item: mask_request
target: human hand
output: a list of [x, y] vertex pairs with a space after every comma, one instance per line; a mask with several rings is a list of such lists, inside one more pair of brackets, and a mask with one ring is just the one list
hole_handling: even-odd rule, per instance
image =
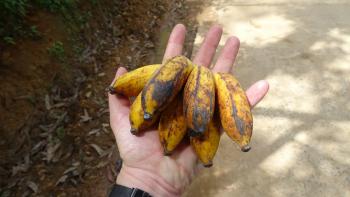
[[[130, 133], [129, 113], [130, 109], [130, 103], [128, 98], [118, 95], [109, 95], [110, 123], [117, 142], [118, 148], [120, 155], [123, 160], [123, 165], [116, 181], [119, 185], [123, 185], [132, 188], [138, 188], [143, 190], [154, 196], [180, 196], [184, 190], [191, 182], [199, 168], [197, 161], [197, 157], [189, 144], [181, 144], [176, 149], [171, 156], [164, 156], [162, 147], [159, 141], [158, 130], [151, 130], [144, 132], [142, 136], [136, 136]], [[222, 34], [222, 27], [215, 25], [211, 27], [193, 61], [195, 64], [208, 67], [211, 63], [214, 56]], [[226, 42], [218, 57], [217, 61], [213, 68], [213, 72], [230, 72], [234, 62], [240, 45], [237, 37], [230, 37]], [[184, 25], [178, 24], [174, 28], [170, 36], [163, 60], [182, 54], [186, 31]], [[254, 107], [265, 95], [268, 92], [269, 86], [267, 82], [263, 80], [255, 83], [246, 91], [247, 96], [252, 107]], [[119, 68], [116, 74], [117, 77], [127, 72], [125, 68]]]

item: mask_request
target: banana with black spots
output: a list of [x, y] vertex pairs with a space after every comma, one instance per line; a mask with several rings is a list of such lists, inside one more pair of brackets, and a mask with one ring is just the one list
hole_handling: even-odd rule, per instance
[[131, 127], [130, 132], [135, 135], [139, 134], [139, 132], [144, 130], [150, 127], [155, 124], [155, 123], [158, 119], [158, 115], [157, 115], [151, 120], [144, 120], [144, 113], [143, 109], [141, 105], [141, 92], [136, 98], [132, 104], [130, 108], [130, 112], [129, 117]]
[[186, 122], [185, 118], [183, 114], [183, 103], [182, 94], [181, 96], [179, 95], [178, 97], [174, 99], [172, 103], [170, 103], [168, 107], [162, 112], [159, 123], [159, 129], [158, 127], [160, 141], [163, 147], [165, 156], [166, 155], [170, 155], [173, 151], [178, 145], [184, 137], [186, 133], [187, 129]]
[[141, 100], [142, 106], [144, 113], [144, 119], [149, 120], [153, 119], [153, 115], [165, 109], [167, 105], [171, 102], [182, 89], [186, 81], [188, 76], [193, 68], [192, 64], [190, 60], [183, 56], [177, 56], [170, 59], [157, 70], [146, 84], [141, 93]]
[[184, 113], [186, 118], [187, 124], [190, 130], [190, 135], [193, 136], [202, 135], [207, 129], [209, 123], [213, 116], [215, 108], [215, 84], [212, 72], [208, 68], [201, 66], [196, 66], [192, 71], [186, 83], [184, 90]]
[[147, 65], [134, 70], [124, 74], [118, 78], [113, 82], [109, 88], [109, 92], [112, 94], [118, 93], [128, 97], [137, 96], [142, 90], [151, 77], [161, 66], [161, 64], [155, 64], [151, 65]]
[[217, 151], [219, 145], [220, 139], [220, 121], [216, 118], [210, 121], [207, 129], [202, 136], [190, 137], [190, 143], [199, 159], [205, 167], [211, 167], [213, 164], [213, 159]]
[[220, 115], [221, 123], [224, 130], [230, 138], [238, 144], [243, 152], [246, 152], [250, 150], [249, 144], [251, 139], [253, 127], [253, 118], [250, 105], [244, 90], [242, 88], [238, 81], [233, 75], [226, 73], [215, 73], [214, 75], [216, 86], [216, 90], [217, 96]]

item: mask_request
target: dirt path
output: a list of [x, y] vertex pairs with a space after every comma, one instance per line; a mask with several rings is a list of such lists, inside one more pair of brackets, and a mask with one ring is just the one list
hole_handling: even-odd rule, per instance
[[[0, 177], [0, 196], [48, 196], [52, 194], [56, 196], [105, 196], [110, 186], [114, 181], [117, 174], [118, 154], [114, 139], [109, 126], [108, 110], [105, 89], [113, 78], [116, 69], [120, 64], [132, 70], [139, 66], [160, 61], [168, 35], [174, 24], [181, 22], [189, 26], [190, 36], [186, 39], [188, 43], [193, 43], [196, 28], [195, 23], [188, 14], [187, 5], [182, 1], [152, 1], [148, 2], [130, 1], [117, 1], [119, 3], [108, 5], [113, 12], [113, 17], [107, 12], [101, 15], [101, 10], [97, 10], [93, 19], [82, 33], [85, 37], [82, 41], [85, 47], [78, 58], [70, 55], [74, 47], [60, 19], [50, 13], [39, 12], [30, 16], [30, 20], [37, 26], [43, 37], [40, 41], [24, 40], [19, 40], [16, 45], [1, 51], [0, 83], [2, 88], [0, 95], [1, 100], [0, 111], [1, 115], [0, 122], [1, 137], [0, 142]], [[47, 49], [58, 40], [62, 43], [66, 54], [65, 61], [58, 61], [47, 54]], [[192, 49], [189, 44], [186, 50], [190, 56]], [[102, 11], [107, 8], [101, 7]]]
[[250, 1], [234, 0], [208, 0], [208, 6], [198, 15], [199, 27], [195, 47], [197, 49], [211, 23], [220, 23], [224, 29], [224, 39], [233, 34], [241, 39], [241, 49], [233, 72], [246, 88], [259, 79], [267, 79], [270, 83], [270, 92], [263, 102], [254, 109], [254, 132], [252, 142], [252, 150], [248, 153], [241, 153], [224, 134], [212, 169], [207, 169], [195, 181], [185, 196], [192, 197], [200, 196], [223, 197], [239, 196], [243, 197], [264, 196], [272, 197], [311, 196], [350, 196], [350, 131], [350, 96], [349, 92], [350, 58], [350, 3], [345, 0], [330, 1], [272, 0], [265, 1], [257, 0]]
[[[198, 19], [199, 26], [194, 48], [197, 49], [211, 23], [220, 23], [224, 28], [224, 39], [233, 34], [241, 38], [241, 47], [234, 72], [245, 88], [258, 79], [267, 79], [271, 85], [270, 93], [262, 103], [254, 109], [255, 127], [251, 152], [242, 154], [227, 137], [223, 136], [213, 168], [205, 170], [194, 182], [184, 196], [349, 196], [350, 175], [349, 96], [350, 29], [349, 16], [350, 5], [347, 0], [326, 1], [320, 2], [315, 0], [301, 1], [272, 0], [264, 1], [221, 0], [207, 1], [144, 1], [131, 0], [109, 5], [113, 14], [109, 16], [102, 6], [93, 14], [94, 18], [81, 34], [87, 36], [80, 41], [85, 45], [78, 59], [70, 55], [74, 48], [61, 20], [49, 13], [36, 12], [28, 18], [44, 36], [40, 41], [18, 40], [16, 45], [1, 51], [0, 62], [0, 196], [105, 196], [117, 173], [118, 152], [109, 125], [105, 88], [113, 77], [117, 66], [123, 65], [131, 69], [141, 65], [160, 61], [168, 35], [174, 23], [183, 22], [189, 27], [187, 55], [192, 55], [191, 41], [198, 30], [194, 18]], [[62, 42], [67, 55], [67, 61], [58, 61], [47, 54], [47, 48], [54, 46], [60, 50], [60, 45], [57, 41]]]

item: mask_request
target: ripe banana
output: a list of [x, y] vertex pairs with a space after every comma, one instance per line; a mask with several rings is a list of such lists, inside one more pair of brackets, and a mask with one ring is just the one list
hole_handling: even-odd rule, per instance
[[157, 121], [158, 117], [157, 115], [154, 119], [148, 121], [144, 120], [144, 112], [141, 105], [141, 92], [136, 98], [130, 108], [130, 112], [129, 117], [131, 127], [130, 132], [135, 135], [136, 135], [141, 131], [146, 129], [150, 127]]
[[162, 113], [160, 119], [159, 126], [158, 131], [159, 129], [159, 135], [160, 141], [163, 147], [165, 156], [166, 155], [170, 155], [172, 152], [177, 146], [181, 141], [185, 135], [187, 130], [186, 122], [185, 118], [183, 114], [183, 104], [182, 95], [177, 97], [176, 97]]
[[202, 136], [192, 137], [190, 139], [191, 146], [192, 146], [196, 154], [205, 167], [210, 167], [214, 164], [213, 163], [212, 161], [217, 151], [219, 145], [220, 137], [220, 123], [218, 119], [212, 119], [209, 123], [207, 131], [206, 130]]
[[207, 129], [209, 123], [213, 116], [215, 105], [215, 84], [214, 79], [212, 73], [208, 68], [201, 66], [196, 66], [192, 71], [189, 77], [185, 86], [184, 93], [184, 113], [187, 121], [187, 125], [191, 130], [189, 134], [192, 136], [202, 135]]
[[225, 73], [216, 73], [214, 75], [216, 86], [217, 97], [219, 106], [220, 117], [222, 126], [225, 131], [231, 139], [235, 141], [240, 147], [243, 152], [246, 152], [250, 150], [249, 142], [251, 138], [253, 126], [253, 119], [249, 102], [246, 95], [244, 91], [235, 77], [229, 74]]
[[118, 93], [128, 97], [136, 96], [140, 93], [147, 82], [151, 77], [153, 73], [161, 67], [161, 64], [154, 64], [152, 65], [147, 65], [134, 70], [123, 75], [116, 79], [109, 88], [109, 92], [112, 94]]
[[142, 94], [141, 99], [142, 107], [144, 111], [144, 120], [151, 120], [155, 113], [163, 110], [175, 97], [181, 90], [188, 76], [193, 68], [192, 64], [189, 59], [183, 56], [177, 56], [170, 59], [157, 70], [146, 84], [141, 93]]

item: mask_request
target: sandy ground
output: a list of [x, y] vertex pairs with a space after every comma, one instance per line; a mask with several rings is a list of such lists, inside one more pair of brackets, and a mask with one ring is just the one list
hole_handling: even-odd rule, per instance
[[248, 153], [241, 153], [224, 134], [212, 169], [206, 169], [194, 182], [184, 196], [228, 196], [238, 196], [242, 197], [259, 196], [287, 197], [294, 196], [350, 196], [350, 93], [349, 89], [350, 79], [350, 1], [335, 1], [269, 0], [265, 1], [253, 0], [248, 2], [243, 0], [212, 0], [198, 17], [199, 26], [196, 44], [196, 49], [211, 24], [218, 23], [224, 27], [224, 39], [233, 34], [241, 39], [241, 49], [233, 72], [239, 79], [245, 88], [257, 80], [266, 79], [270, 82], [270, 93], [254, 110], [254, 132], [252, 142], [252, 150]]

